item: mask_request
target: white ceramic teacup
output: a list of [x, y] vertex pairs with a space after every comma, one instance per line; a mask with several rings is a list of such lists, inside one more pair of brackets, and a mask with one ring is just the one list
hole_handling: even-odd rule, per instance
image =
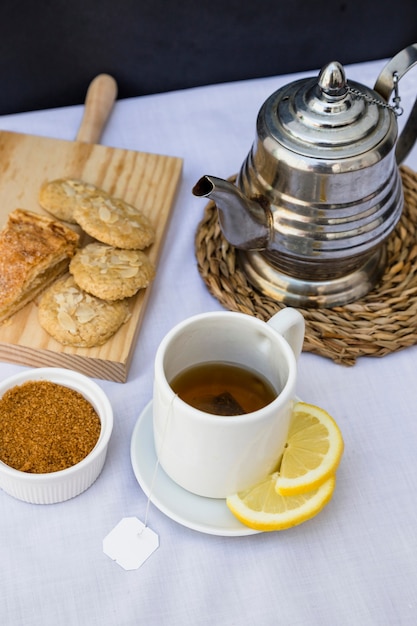
[[[182, 487], [198, 495], [215, 498], [222, 498], [253, 485], [275, 469], [285, 445], [295, 393], [298, 357], [303, 345], [305, 325], [303, 316], [296, 309], [286, 308], [277, 313], [266, 323], [254, 317], [242, 313], [216, 312], [197, 315], [180, 323], [167, 334], [158, 348], [155, 361], [153, 404], [153, 423], [156, 452], [161, 466], [170, 478]], [[171, 388], [170, 381], [183, 370], [203, 362], [226, 362], [234, 363], [258, 372], [270, 382], [278, 394], [274, 400], [262, 408], [251, 413], [226, 417], [204, 412], [194, 408], [179, 398]]]

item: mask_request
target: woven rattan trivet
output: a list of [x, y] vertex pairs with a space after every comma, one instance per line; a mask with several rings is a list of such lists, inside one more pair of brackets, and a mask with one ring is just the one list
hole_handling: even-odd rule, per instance
[[[306, 335], [303, 349], [329, 358], [344, 365], [353, 365], [359, 356], [380, 357], [417, 343], [417, 174], [405, 166], [400, 166], [404, 190], [405, 204], [401, 220], [387, 242], [388, 255], [387, 266], [380, 284], [364, 297], [350, 304], [333, 308], [311, 309], [300, 309], [304, 316], [306, 324]], [[239, 268], [234, 248], [224, 238], [218, 224], [217, 211], [213, 202], [209, 202], [205, 209], [204, 217], [198, 227], [195, 240], [198, 269], [210, 292], [229, 310], [243, 312], [265, 320], [285, 306], [260, 293], [249, 284], [243, 271]]]

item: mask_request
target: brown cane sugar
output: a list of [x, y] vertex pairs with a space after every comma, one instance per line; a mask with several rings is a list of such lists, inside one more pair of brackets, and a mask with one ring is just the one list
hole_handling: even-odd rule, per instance
[[81, 393], [62, 385], [48, 381], [29, 381], [7, 390], [0, 399], [0, 459], [9, 466], [21, 471], [31, 473], [48, 473], [62, 470], [76, 464], [86, 457], [96, 444], [100, 434], [101, 422], [92, 404], [83, 397]]

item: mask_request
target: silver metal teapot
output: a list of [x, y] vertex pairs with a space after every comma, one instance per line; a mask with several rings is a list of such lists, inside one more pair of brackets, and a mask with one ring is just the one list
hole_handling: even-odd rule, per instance
[[[195, 196], [212, 198], [217, 207], [220, 226], [226, 239], [237, 248], [241, 264], [251, 284], [275, 300], [299, 307], [326, 307], [346, 304], [365, 295], [380, 279], [386, 264], [386, 240], [397, 224], [403, 209], [402, 183], [398, 166], [413, 146], [417, 132], [417, 101], [399, 138], [396, 117], [402, 113], [398, 83], [402, 76], [417, 63], [417, 43], [398, 54], [385, 66], [372, 89], [347, 79], [341, 63], [332, 62], [324, 67], [317, 78], [301, 79], [279, 89], [266, 100], [258, 114], [256, 139], [237, 177], [236, 185], [214, 176], [203, 176], [192, 189]], [[393, 92], [393, 104], [388, 103]]]

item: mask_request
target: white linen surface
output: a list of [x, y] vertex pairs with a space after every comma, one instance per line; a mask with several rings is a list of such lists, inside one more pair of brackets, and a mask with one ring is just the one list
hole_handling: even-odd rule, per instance
[[[147, 500], [135, 479], [130, 462], [130, 440], [137, 418], [151, 397], [153, 359], [160, 340], [171, 327], [190, 315], [224, 308], [210, 294], [198, 273], [194, 252], [194, 236], [206, 202], [191, 195], [192, 185], [205, 173], [225, 177], [237, 172], [254, 139], [256, 114], [264, 100], [277, 88], [306, 73], [226, 84], [118, 101], [101, 140], [105, 145], [184, 157], [183, 175], [161, 259], [126, 384], [96, 381], [107, 392], [115, 411], [115, 426], [104, 471], [92, 488], [71, 501], [49, 506], [26, 504], [0, 492], [0, 623], [5, 626], [253, 625], [387, 626], [417, 624], [417, 423], [416, 346], [380, 359], [362, 358], [352, 367], [343, 367], [316, 355], [302, 353], [299, 362], [298, 396], [322, 406], [335, 416], [344, 434], [345, 448], [333, 501], [314, 519], [291, 530], [236, 538], [219, 537], [196, 532], [174, 522], [151, 504], [148, 525], [160, 535], [160, 547], [139, 570], [126, 572], [102, 553], [102, 539], [125, 516], [144, 518]], [[82, 106], [0, 117], [0, 129], [74, 140], [82, 116]], [[384, 61], [347, 66], [348, 77], [372, 87]], [[399, 87], [407, 112], [416, 91], [415, 72], [412, 80], [405, 76]], [[1, 363], [0, 377], [22, 370], [20, 366]], [[416, 147], [406, 162], [417, 169]]]

